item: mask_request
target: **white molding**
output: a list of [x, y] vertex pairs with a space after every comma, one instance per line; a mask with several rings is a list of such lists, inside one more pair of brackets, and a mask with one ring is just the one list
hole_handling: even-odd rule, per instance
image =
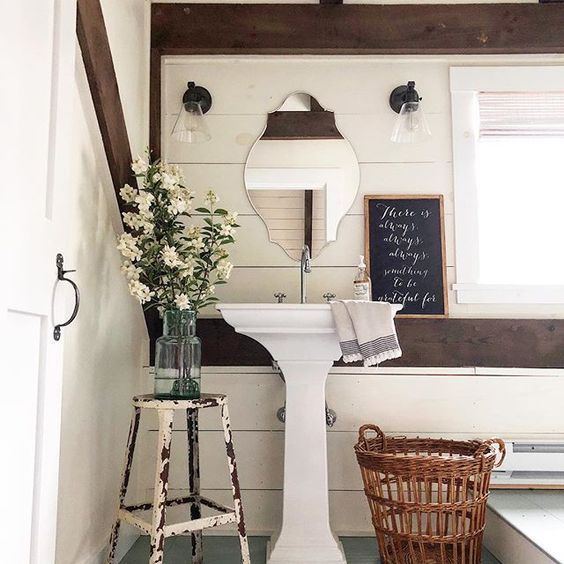
[[452, 289], [456, 292], [457, 303], [470, 304], [559, 304], [564, 303], [564, 285], [502, 285], [480, 284], [464, 284], [453, 284]]
[[510, 92], [560, 91], [564, 90], [564, 74], [563, 67], [559, 65], [552, 66], [529, 66], [451, 67], [450, 74], [451, 92], [465, 92], [488, 91]]
[[477, 101], [476, 92], [452, 92], [452, 130], [453, 152], [454, 200], [455, 224], [455, 237], [456, 249], [455, 256], [457, 279], [466, 282], [476, 282], [479, 278], [479, 241], [477, 236], [479, 227], [477, 185], [475, 168], [477, 144]]
[[486, 526], [484, 534], [484, 546], [501, 562], [509, 564], [555, 564], [554, 560], [550, 558], [542, 551], [529, 539], [513, 526], [493, 509], [488, 505], [486, 522]]
[[478, 196], [475, 165], [478, 134], [477, 93], [481, 91], [564, 91], [564, 67], [558, 66], [533, 66], [450, 67], [450, 84], [452, 108], [453, 169], [454, 181], [454, 201], [456, 249], [456, 283], [452, 287], [456, 294], [457, 304], [564, 304], [564, 285], [498, 285], [480, 284], [479, 243], [479, 219]]
[[[383, 366], [379, 368], [373, 367], [369, 368], [359, 367], [335, 367], [330, 370], [329, 375], [382, 376], [409, 376], [413, 375], [428, 376], [469, 376], [492, 377], [504, 376], [527, 377], [564, 377], [564, 368], [528, 368], [510, 367], [506, 368], [494, 367], [387, 367]], [[234, 366], [203, 366], [201, 370], [203, 375], [237, 374], [243, 376], [258, 374], [274, 377], [277, 373], [267, 366]], [[154, 367], [145, 367], [150, 374], [154, 374]]]

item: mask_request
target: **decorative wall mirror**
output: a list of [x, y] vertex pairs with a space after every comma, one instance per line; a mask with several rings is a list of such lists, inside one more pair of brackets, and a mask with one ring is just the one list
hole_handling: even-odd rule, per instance
[[335, 123], [334, 113], [326, 110], [311, 95], [304, 93], [294, 93], [287, 97], [279, 109], [268, 115], [265, 129], [249, 153], [245, 169], [245, 184], [250, 201], [267, 226], [271, 242], [279, 244], [293, 260], [299, 260], [304, 243], [310, 247], [312, 257], [316, 257], [327, 243], [336, 240], [339, 223], [351, 206], [356, 196], [359, 184], [359, 165], [352, 147], [339, 131]]

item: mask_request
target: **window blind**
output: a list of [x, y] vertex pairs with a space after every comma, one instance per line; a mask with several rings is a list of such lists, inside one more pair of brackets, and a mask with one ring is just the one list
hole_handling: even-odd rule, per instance
[[564, 136], [564, 92], [478, 92], [480, 136]]

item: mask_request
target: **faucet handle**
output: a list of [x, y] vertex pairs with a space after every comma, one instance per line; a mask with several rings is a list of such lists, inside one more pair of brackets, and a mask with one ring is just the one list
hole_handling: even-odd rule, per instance
[[274, 295], [275, 299], [276, 297], [278, 303], [284, 303], [284, 301], [287, 296], [285, 293], [281, 292], [278, 292], [274, 293]]
[[324, 296], [322, 296], [329, 304], [336, 296], [336, 294], [329, 292], [328, 292], [322, 295]]

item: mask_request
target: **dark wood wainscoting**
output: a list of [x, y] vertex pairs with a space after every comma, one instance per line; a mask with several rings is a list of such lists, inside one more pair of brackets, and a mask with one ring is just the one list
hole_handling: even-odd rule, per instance
[[[417, 367], [458, 367], [471, 366], [539, 368], [564, 368], [564, 320], [502, 319], [398, 319], [396, 323], [400, 342], [403, 348], [403, 356], [396, 360], [386, 362], [386, 366]], [[259, 343], [238, 333], [222, 319], [199, 319], [196, 331], [203, 342], [203, 364], [219, 366], [268, 366], [271, 362], [270, 354]], [[154, 318], [150, 328], [152, 345], [160, 332], [160, 322]], [[349, 364], [348, 366], [360, 366], [360, 364]], [[345, 366], [340, 360], [337, 365]]]

